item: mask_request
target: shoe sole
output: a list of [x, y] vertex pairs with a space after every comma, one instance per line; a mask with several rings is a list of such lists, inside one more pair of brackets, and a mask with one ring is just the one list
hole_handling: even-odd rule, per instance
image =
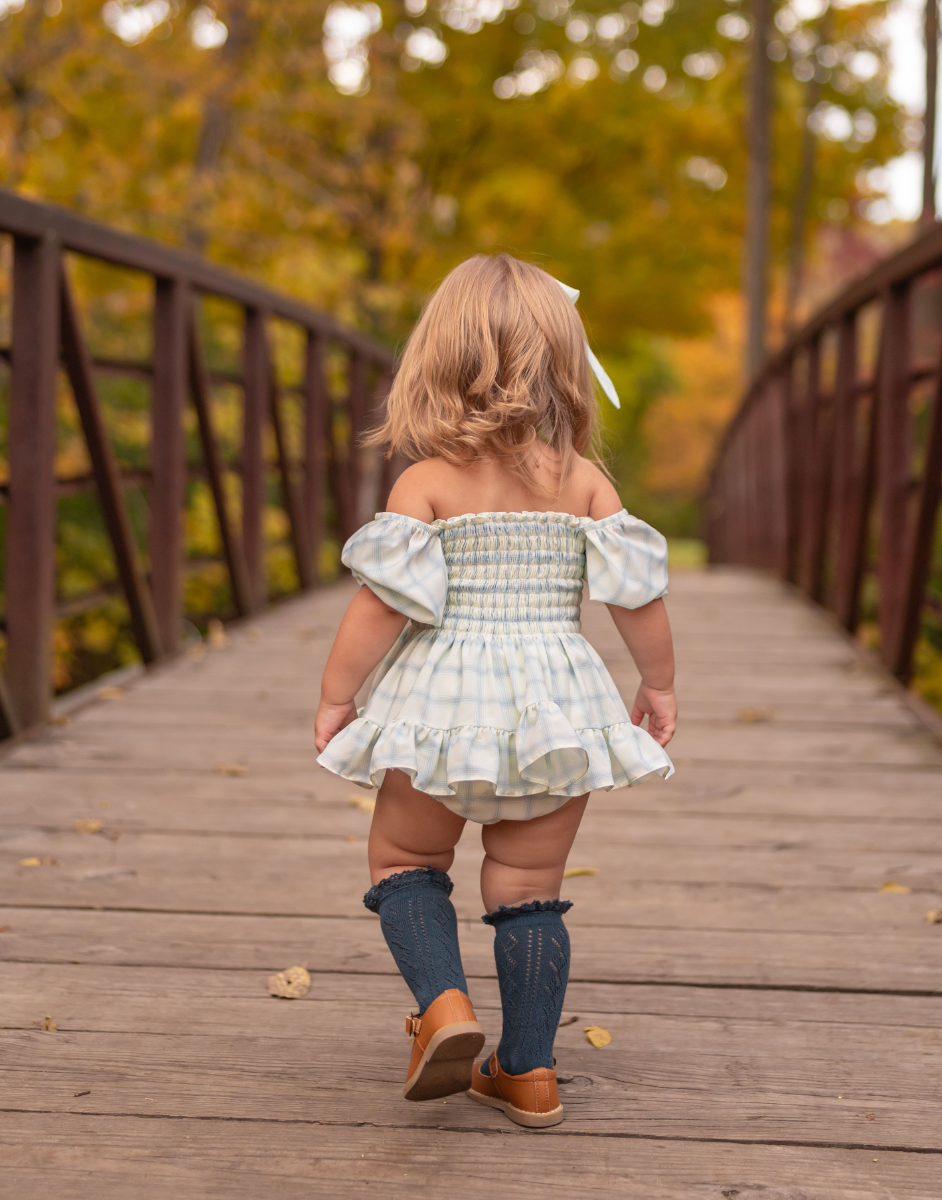
[[403, 1095], [406, 1100], [421, 1101], [445, 1097], [468, 1090], [471, 1083], [473, 1065], [485, 1042], [485, 1034], [479, 1022], [455, 1022], [442, 1028], [433, 1035], [416, 1069], [404, 1085]]
[[564, 1107], [560, 1104], [557, 1108], [546, 1113], [534, 1113], [519, 1109], [501, 1098], [488, 1096], [469, 1088], [467, 1093], [469, 1097], [479, 1103], [503, 1111], [506, 1116], [515, 1123], [525, 1128], [545, 1128], [557, 1125], [564, 1119]]

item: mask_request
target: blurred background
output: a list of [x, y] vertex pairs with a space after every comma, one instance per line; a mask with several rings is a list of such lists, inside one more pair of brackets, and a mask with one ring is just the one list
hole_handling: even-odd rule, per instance
[[[298, 295], [395, 348], [407, 334], [431, 286], [469, 253], [505, 250], [538, 263], [582, 292], [580, 307], [592, 343], [623, 396], [621, 412], [604, 408], [606, 455], [627, 507], [670, 535], [678, 562], [699, 560], [698, 499], [716, 438], [738, 404], [747, 371], [818, 303], [911, 236], [924, 210], [925, 5], [915, 0], [647, 0], [619, 5], [605, 0], [412, 0], [381, 3], [310, 0], [144, 0], [0, 0], [0, 167], [4, 187], [190, 249]], [[145, 281], [85, 262], [74, 269], [93, 351], [130, 360], [147, 354], [151, 296]], [[56, 688], [65, 690], [136, 657], [121, 599], [68, 614], [57, 624]], [[60, 592], [79, 598], [114, 569], [93, 495], [60, 500]], [[208, 491], [196, 480], [188, 495], [188, 555], [207, 564], [187, 576], [187, 603], [196, 632], [204, 628], [200, 615], [225, 608]], [[147, 466], [147, 386], [138, 379], [102, 382], [102, 395], [122, 462]], [[211, 321], [211, 365], [220, 372], [237, 358], [240, 330], [221, 305]], [[88, 470], [76, 418], [62, 407], [59, 472]], [[280, 513], [273, 506], [269, 579], [274, 594], [294, 587], [289, 554], [279, 551]], [[942, 704], [942, 659], [930, 645], [917, 686]], [[221, 432], [236, 445], [236, 405], [216, 396]], [[146, 495], [128, 491], [135, 524], [146, 522]], [[8, 246], [0, 318], [8, 345]], [[285, 372], [299, 350], [280, 346]], [[326, 548], [325, 574], [336, 566], [335, 546]]]

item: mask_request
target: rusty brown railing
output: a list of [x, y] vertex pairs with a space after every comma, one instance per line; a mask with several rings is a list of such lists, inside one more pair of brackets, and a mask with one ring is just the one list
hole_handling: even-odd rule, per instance
[[712, 562], [750, 565], [772, 571], [801, 588], [811, 599], [830, 608], [849, 631], [856, 633], [864, 617], [875, 627], [884, 664], [904, 683], [911, 679], [914, 651], [927, 605], [938, 606], [929, 583], [940, 562], [936, 530], [942, 479], [942, 227], [936, 225], [828, 303], [770, 359], [752, 383], [718, 450], [704, 499], [703, 524]]
[[[304, 304], [190, 254], [83, 219], [68, 211], [0, 191], [0, 234], [12, 238], [12, 316], [10, 342], [0, 353], [9, 368], [6, 482], [0, 481], [0, 503], [6, 503], [5, 672], [0, 677], [0, 737], [46, 720], [51, 698], [51, 642], [56, 615], [56, 498], [83, 488], [95, 489], [140, 657], [148, 665], [177, 652], [183, 626], [184, 514], [187, 480], [199, 475], [209, 486], [235, 614], [250, 615], [266, 602], [264, 513], [276, 478], [300, 588], [314, 584], [326, 520], [332, 521], [341, 540], [359, 524], [368, 499], [382, 507], [392, 479], [388, 462], [351, 450], [387, 390], [394, 359], [387, 348]], [[153, 282], [151, 360], [124, 362], [91, 355], [68, 266], [75, 255], [140, 273]], [[207, 365], [196, 309], [205, 297], [217, 297], [237, 306], [242, 315], [242, 370], [225, 374], [224, 383], [241, 389], [240, 447], [236, 462], [225, 462], [215, 424], [212, 386], [219, 381]], [[149, 467], [130, 471], [117, 460], [97, 385], [102, 372], [151, 381]], [[64, 380], [74, 398], [92, 470], [80, 478], [56, 478], [57, 405]], [[282, 384], [274, 367], [270, 327], [277, 321], [295, 327], [305, 339], [303, 377]], [[128, 486], [144, 486], [148, 499], [146, 550], [135, 541], [124, 494]], [[303, 406], [303, 433], [293, 453], [282, 412], [287, 391]], [[188, 399], [195, 413], [201, 462], [188, 461], [184, 422]], [[329, 386], [327, 362], [339, 349], [346, 365], [340, 397]], [[241, 512], [235, 521], [227, 476], [240, 479]]]

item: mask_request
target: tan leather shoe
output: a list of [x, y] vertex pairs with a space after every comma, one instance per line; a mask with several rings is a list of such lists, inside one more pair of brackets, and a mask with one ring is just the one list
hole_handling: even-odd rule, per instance
[[470, 1000], [466, 994], [457, 989], [449, 989], [437, 997], [421, 1016], [413, 1015], [406, 1019], [406, 1031], [414, 1038], [407, 1078], [403, 1091], [406, 1100], [420, 1101], [448, 1096], [468, 1089], [475, 1057], [484, 1045], [485, 1034], [477, 1020]]
[[489, 1060], [490, 1077], [481, 1073], [481, 1064], [474, 1064], [471, 1086], [467, 1094], [477, 1102], [500, 1109], [516, 1124], [529, 1128], [545, 1128], [561, 1123], [565, 1111], [559, 1100], [555, 1069], [538, 1068], [516, 1076], [508, 1075], [501, 1069], [495, 1052]]

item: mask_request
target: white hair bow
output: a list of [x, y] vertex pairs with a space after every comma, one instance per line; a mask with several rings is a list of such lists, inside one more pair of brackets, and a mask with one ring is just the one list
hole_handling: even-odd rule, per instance
[[[595, 376], [606, 395], [616, 409], [620, 409], [620, 401], [617, 392], [611, 379], [598, 359], [586, 342], [585, 348], [589, 364]], [[575, 307], [581, 292], [557, 280], [555, 280]]]

